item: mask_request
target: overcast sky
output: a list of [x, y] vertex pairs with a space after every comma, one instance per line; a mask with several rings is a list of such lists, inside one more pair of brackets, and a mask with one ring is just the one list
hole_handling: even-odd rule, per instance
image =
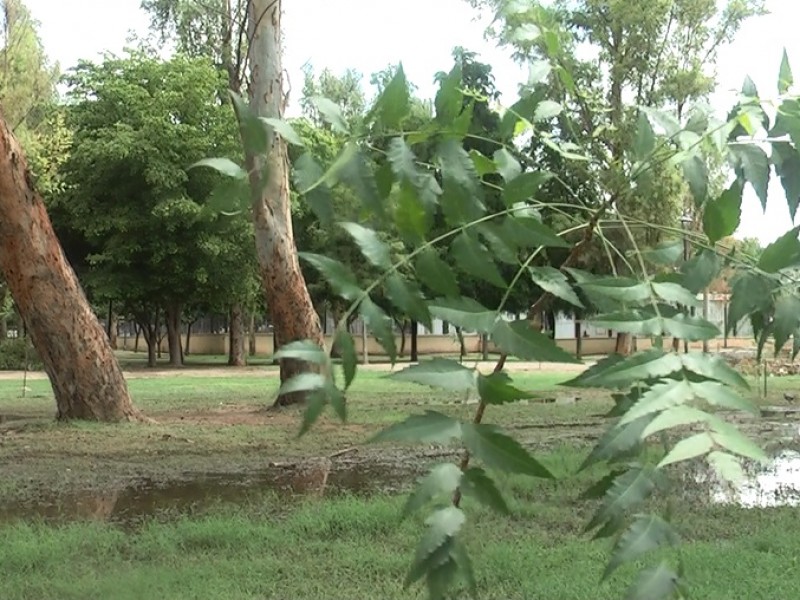
[[[452, 47], [460, 45], [479, 53], [482, 61], [492, 64], [498, 86], [506, 100], [513, 101], [517, 83], [523, 79], [524, 71], [512, 63], [507, 54], [482, 38], [487, 18], [477, 20], [475, 12], [462, 0], [405, 0], [400, 3], [377, 0], [289, 0], [284, 3], [284, 31], [287, 53], [284, 60], [293, 90], [292, 99], [297, 102], [302, 83], [301, 67], [308, 62], [318, 69], [328, 67], [337, 73], [351, 67], [363, 73], [367, 81], [370, 74], [402, 60], [410, 80], [418, 86], [421, 95], [429, 97], [434, 93], [433, 76], [437, 71], [450, 68]], [[130, 31], [146, 34], [148, 18], [139, 8], [139, 0], [27, 0], [27, 4], [40, 24], [40, 32], [49, 57], [67, 69], [80, 58], [97, 59], [103, 51], [121, 52]], [[730, 108], [733, 96], [725, 91], [738, 90], [747, 73], [754, 79], [763, 97], [776, 94], [776, 81], [782, 50], [786, 47], [800, 81], [800, 37], [796, 33], [796, 24], [800, 19], [800, 0], [766, 0], [771, 14], [748, 22], [732, 45], [723, 52], [718, 66], [719, 88], [712, 104], [722, 112]], [[738, 237], [755, 236], [765, 243], [772, 241], [789, 227], [790, 217], [777, 180], [772, 186], [766, 216], [749, 190]]]

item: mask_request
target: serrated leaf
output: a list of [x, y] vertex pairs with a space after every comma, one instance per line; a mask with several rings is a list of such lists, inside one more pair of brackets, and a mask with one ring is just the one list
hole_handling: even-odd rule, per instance
[[510, 322], [503, 319], [499, 319], [492, 330], [491, 335], [493, 341], [503, 353], [525, 360], [532, 360], [543, 362], [579, 363], [575, 356], [559, 347], [554, 340], [533, 328], [527, 320]]
[[670, 379], [652, 385], [643, 392], [638, 400], [621, 418], [619, 422], [620, 426], [644, 416], [656, 413], [689, 402], [694, 396], [694, 392], [689, 381], [682, 379], [678, 380]]
[[386, 295], [393, 304], [411, 318], [422, 324], [428, 329], [432, 329], [432, 322], [430, 312], [423, 296], [415, 283], [407, 281], [397, 273], [394, 273], [385, 280]]
[[342, 364], [345, 381], [345, 390], [349, 388], [356, 375], [358, 358], [356, 352], [354, 340], [350, 332], [345, 329], [338, 328], [335, 334], [333, 344], [339, 351], [341, 355]]
[[270, 127], [286, 141], [287, 143], [302, 147], [304, 146], [304, 142], [293, 128], [290, 123], [282, 119], [276, 118], [260, 117], [260, 119]]
[[708, 202], [703, 211], [703, 220], [704, 232], [708, 237], [711, 244], [731, 235], [738, 229], [740, 223], [742, 195], [743, 190], [740, 182], [737, 180], [725, 191], [719, 197]]
[[487, 174], [495, 173], [497, 171], [497, 167], [493, 161], [493, 160], [484, 155], [479, 151], [475, 149], [469, 150], [469, 156], [472, 161], [475, 171], [478, 177], [481, 177]]
[[[456, 566], [451, 557], [452, 542], [466, 521], [465, 515], [460, 509], [452, 506], [437, 510], [425, 520], [427, 528], [417, 548], [414, 561], [406, 578], [405, 587], [407, 587], [427, 574], [430, 578], [431, 573], [448, 564]], [[433, 587], [438, 588], [446, 585], [449, 581], [434, 583]], [[448, 580], [456, 573], [454, 568]], [[430, 588], [432, 583], [429, 578], [428, 583]]]
[[758, 261], [758, 268], [767, 273], [774, 273], [797, 264], [800, 257], [800, 241], [798, 241], [798, 234], [800, 231], [800, 225], [788, 231], [764, 249]]
[[755, 144], [748, 143], [730, 146], [730, 151], [735, 158], [745, 178], [752, 186], [761, 202], [762, 208], [766, 210], [770, 169], [769, 159], [765, 151]]
[[420, 280], [432, 290], [447, 296], [457, 296], [459, 292], [459, 286], [454, 274], [450, 267], [441, 259], [433, 248], [428, 247], [417, 255], [415, 263], [415, 270]]
[[745, 435], [735, 426], [722, 420], [718, 420], [713, 423], [713, 430], [710, 434], [715, 443], [719, 446], [735, 454], [757, 461], [764, 461], [767, 457], [764, 451], [756, 444]]
[[633, 303], [638, 303], [650, 301], [651, 296], [651, 291], [649, 285], [630, 278], [610, 277], [608, 278], [600, 278], [578, 284], [588, 293], [601, 295], [620, 302]]
[[363, 299], [359, 306], [359, 312], [365, 320], [373, 334], [389, 357], [392, 364], [396, 362], [397, 352], [395, 338], [392, 321], [380, 307], [368, 297]]
[[655, 148], [656, 139], [648, 118], [643, 112], [639, 112], [636, 135], [633, 148], [635, 157], [641, 161], [649, 157]]
[[323, 225], [327, 225], [333, 222], [334, 216], [333, 203], [329, 189], [324, 180], [325, 173], [312, 156], [307, 153], [302, 155], [294, 162], [293, 177], [295, 185], [299, 193], [305, 197], [313, 211]]
[[736, 457], [727, 453], [718, 451], [714, 451], [708, 454], [707, 459], [708, 463], [720, 477], [734, 484], [739, 484], [744, 480], [745, 476], [741, 461]]
[[537, 105], [533, 117], [533, 122], [539, 122], [548, 121], [562, 113], [563, 108], [562, 105], [557, 102], [549, 100], [544, 100]]
[[698, 293], [709, 286], [718, 275], [722, 267], [722, 261], [714, 251], [710, 250], [703, 250], [682, 266], [683, 279], [682, 283], [685, 288], [694, 293]]
[[800, 326], [800, 299], [796, 296], [788, 294], [782, 294], [776, 299], [775, 303], [773, 323], [774, 347], [774, 355], [778, 355], [786, 343], [793, 334]]
[[450, 125], [461, 112], [463, 95], [460, 89], [462, 78], [462, 73], [460, 65], [456, 64], [452, 70], [445, 76], [440, 79], [440, 86], [435, 97], [434, 103], [436, 114], [436, 121], [444, 125]]
[[522, 248], [535, 248], [541, 246], [548, 247], [571, 248], [570, 244], [561, 237], [556, 234], [552, 229], [537, 219], [531, 217], [515, 216], [509, 216], [503, 221], [502, 230], [510, 242]]
[[746, 390], [749, 390], [749, 385], [745, 379], [720, 356], [696, 352], [679, 355], [679, 359], [685, 369], [709, 379], [713, 379], [730, 386]]
[[549, 470], [530, 455], [525, 448], [512, 438], [490, 425], [467, 423], [462, 425], [462, 439], [465, 446], [473, 456], [484, 463], [487, 467], [513, 473], [517, 473], [542, 478], [554, 478]]
[[387, 157], [393, 173], [399, 181], [406, 181], [413, 186], [417, 186], [419, 182], [419, 172], [416, 165], [416, 157], [411, 149], [402, 137], [394, 137], [389, 142], [387, 153]]
[[488, 309], [473, 299], [464, 297], [449, 299], [441, 298], [434, 301], [430, 307], [430, 311], [433, 316], [450, 323], [467, 331], [474, 331], [480, 333], [488, 333], [493, 329], [498, 317], [497, 311]]
[[474, 276], [500, 288], [505, 290], [506, 284], [493, 259], [491, 254], [484, 245], [464, 231], [456, 237], [451, 246], [450, 253], [456, 263], [464, 273]]
[[752, 272], [745, 272], [733, 281], [733, 291], [728, 311], [728, 324], [729, 330], [743, 318], [767, 306], [770, 302], [776, 282], [758, 273]]
[[242, 167], [231, 160], [226, 158], [204, 158], [192, 164], [189, 169], [200, 167], [207, 167], [212, 169], [225, 176], [237, 179], [247, 179], [247, 173]]
[[530, 399], [533, 395], [529, 392], [522, 391], [513, 386], [511, 378], [505, 372], [495, 372], [486, 376], [479, 373], [477, 381], [479, 397], [484, 403], [497, 405], [509, 403], [524, 399]]
[[671, 464], [688, 460], [704, 455], [710, 452], [714, 446], [714, 442], [711, 436], [707, 432], [696, 434], [684, 439], [680, 440], [658, 464], [658, 468], [662, 468]]
[[328, 357], [324, 349], [314, 342], [309, 340], [298, 340], [282, 346], [273, 356], [274, 360], [287, 359], [294, 359], [317, 364], [324, 364], [328, 362]]
[[641, 434], [642, 440], [656, 433], [681, 426], [690, 425], [697, 423], [710, 423], [718, 419], [712, 415], [706, 412], [691, 406], [684, 405], [680, 405], [668, 409], [655, 416]]
[[605, 432], [582, 464], [579, 470], [584, 470], [602, 461], [609, 461], [626, 454], [641, 444], [642, 433], [652, 420], [653, 415], [645, 415], [625, 425], [616, 425]]
[[602, 580], [607, 579], [619, 566], [634, 561], [648, 552], [664, 546], [673, 546], [678, 544], [680, 540], [670, 523], [656, 515], [639, 515], [631, 525], [619, 538], [612, 552], [612, 556], [603, 574]]
[[642, 504], [656, 486], [654, 477], [655, 473], [652, 467], [647, 466], [632, 468], [616, 478], [606, 494], [600, 506], [584, 530], [589, 531], [607, 523], [621, 524], [624, 517], [629, 511]]
[[446, 444], [455, 439], [461, 439], [462, 433], [462, 426], [460, 422], [448, 416], [435, 411], [427, 411], [421, 415], [412, 415], [400, 423], [395, 424], [378, 433], [369, 440], [370, 443], [389, 441], [409, 441], [425, 443], [439, 443]]
[[584, 306], [570, 284], [565, 274], [558, 270], [552, 267], [545, 266], [543, 267], [530, 267], [529, 271], [534, 282], [543, 290], [578, 307], [583, 308]]
[[519, 264], [519, 257], [516, 248], [513, 248], [503, 234], [503, 232], [496, 224], [489, 222], [485, 222], [475, 227], [480, 235], [485, 239], [489, 249], [495, 256], [497, 260], [517, 267]]
[[544, 171], [533, 171], [524, 173], [517, 176], [507, 182], [503, 190], [503, 201], [507, 207], [512, 207], [517, 203], [526, 201], [536, 194], [544, 183], [552, 177], [551, 173]]
[[478, 599], [477, 584], [474, 574], [474, 568], [464, 545], [457, 539], [455, 539], [451, 553], [451, 556], [455, 562], [464, 578], [470, 595], [474, 600]]
[[[409, 246], [413, 247], [425, 242], [426, 235], [432, 224], [432, 212], [424, 203], [418, 191], [409, 183], [404, 182], [399, 186], [396, 196], [396, 202], [394, 208], [394, 221], [398, 231]], [[422, 252], [432, 251], [431, 249], [427, 249]]]
[[677, 119], [671, 114], [664, 111], [648, 107], [639, 107], [648, 116], [652, 123], [659, 125], [664, 130], [665, 134], [669, 137], [675, 136], [682, 129]]
[[573, 387], [602, 387], [610, 389], [627, 388], [637, 382], [667, 377], [672, 374], [681, 370], [683, 364], [680, 357], [673, 353], [667, 353], [660, 349], [652, 349], [645, 351], [639, 352], [627, 357], [615, 355], [597, 363], [580, 375], [563, 385]]
[[375, 103], [373, 110], [377, 115], [379, 121], [386, 129], [397, 129], [408, 114], [411, 106], [409, 85], [401, 62], [394, 75]]
[[392, 379], [416, 383], [449, 390], [464, 391], [476, 389], [476, 370], [465, 367], [457, 361], [437, 357], [419, 362], [389, 376]]
[[651, 285], [654, 293], [666, 302], [672, 302], [686, 306], [698, 306], [700, 303], [694, 294], [679, 284], [668, 282], [652, 282]]
[[672, 265], [682, 258], [684, 249], [684, 245], [682, 241], [673, 240], [663, 242], [659, 244], [654, 248], [650, 249], [646, 249], [642, 251], [642, 257], [647, 261], [659, 265]]
[[781, 181], [792, 221], [794, 221], [800, 202], [800, 155], [796, 149], [788, 142], [773, 142], [772, 147], [773, 151], [772, 156], [772, 161], [775, 166], [775, 170]]
[[489, 507], [505, 515], [510, 514], [510, 511], [501, 493], [494, 482], [482, 468], [476, 467], [471, 467], [464, 472], [461, 481], [461, 490], [463, 495], [472, 497]]
[[599, 315], [590, 319], [591, 323], [597, 327], [616, 330], [618, 332], [649, 336], [672, 336], [691, 341], [698, 341], [714, 339], [720, 332], [716, 326], [700, 317], [695, 317], [679, 314], [672, 316], [656, 316], [651, 309], [643, 309]]
[[704, 161], [699, 156], [695, 155], [683, 160], [681, 164], [684, 175], [694, 199], [696, 208], [704, 205], [708, 191], [708, 171]]
[[340, 107], [334, 102], [327, 98], [319, 96], [315, 96], [308, 99], [311, 103], [319, 112], [322, 117], [331, 127], [334, 131], [344, 134], [349, 134], [349, 128]]
[[493, 158], [498, 171], [506, 182], [507, 183], [521, 175], [522, 171], [522, 167], [513, 155], [504, 147], [494, 152]]
[[[375, 177], [375, 172], [367, 157], [359, 150], [349, 150], [350, 154], [341, 164], [338, 169], [338, 176], [340, 181], [352, 189], [367, 209], [379, 217], [384, 217], [386, 208], [383, 199], [380, 195]], [[348, 147], [354, 147], [353, 142], [348, 142]]]
[[299, 257], [316, 268], [329, 284], [336, 294], [347, 300], [352, 301], [359, 297], [362, 293], [353, 273], [347, 266], [338, 261], [322, 255], [310, 253], [299, 253]]
[[788, 54], [784, 47], [779, 73], [778, 82], [778, 90], [779, 94], [786, 94], [794, 82], [792, 71], [789, 61]]
[[667, 600], [675, 597], [675, 595], [679, 588], [680, 577], [670, 568], [666, 562], [661, 562], [657, 567], [645, 569], [639, 575], [627, 592], [626, 596], [626, 600]]
[[376, 232], [357, 223], [349, 222], [338, 223], [355, 241], [359, 247], [363, 256], [372, 264], [382, 269], [390, 269], [392, 265], [391, 257], [388, 246], [381, 240]]
[[613, 470], [605, 475], [593, 484], [582, 493], [579, 498], [581, 500], [593, 500], [603, 498], [608, 492], [616, 479], [621, 475], [627, 471], [624, 470]]
[[425, 477], [420, 479], [416, 488], [409, 496], [402, 512], [403, 519], [407, 517], [420, 509], [433, 500], [443, 496], [450, 497], [459, 486], [462, 478], [462, 471], [454, 463], [446, 463], [435, 466]]

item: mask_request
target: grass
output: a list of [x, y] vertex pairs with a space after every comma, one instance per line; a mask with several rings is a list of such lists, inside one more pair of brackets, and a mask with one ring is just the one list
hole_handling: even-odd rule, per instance
[[[149, 519], [130, 530], [98, 522], [0, 524], [0, 576], [4, 599], [77, 598], [299, 598], [415, 598], [419, 592], [403, 592], [401, 584], [420, 532], [418, 519], [400, 523], [398, 516], [404, 497], [388, 494], [313, 497], [291, 502], [271, 490], [258, 488], [228, 504], [209, 503], [178, 519]], [[30, 381], [24, 399], [19, 381], [0, 381], [0, 414], [11, 418], [0, 425], [0, 504], [36, 499], [40, 494], [83, 489], [114, 490], [136, 477], [165, 481], [209, 471], [257, 471], [271, 461], [323, 456], [351, 446], [359, 447], [359, 456], [393, 457], [413, 463], [424, 460], [406, 448], [362, 445], [380, 428], [428, 408], [469, 419], [475, 408], [458, 396], [385, 379], [381, 373], [362, 371], [349, 396], [350, 420], [343, 426], [328, 416], [303, 439], [296, 438], [300, 411], [263, 412], [277, 388], [276, 377], [259, 376], [131, 378], [129, 384], [136, 404], [159, 423], [152, 425], [59, 424], [52, 422], [53, 402], [47, 381]], [[608, 541], [590, 542], [582, 532], [594, 505], [577, 499], [594, 474], [574, 474], [605, 422], [601, 416], [611, 405], [606, 395], [589, 390], [578, 403], [518, 404], [491, 408], [486, 418], [511, 430], [561, 478], [554, 482], [502, 476], [500, 482], [510, 500], [512, 516], [504, 518], [466, 503], [471, 519], [466, 538], [474, 557], [482, 598], [604, 599], [621, 597], [634, 572], [627, 567], [598, 588], [598, 579], [608, 557]], [[800, 529], [794, 508], [753, 510], [704, 504], [695, 497], [677, 502], [675, 519], [687, 540], [681, 549], [696, 598], [798, 598], [800, 582], [791, 576], [800, 561]], [[558, 386], [572, 374], [530, 371], [513, 375], [519, 387], [559, 399], [575, 394]], [[800, 377], [771, 378], [767, 404], [783, 404], [782, 391], [800, 387]]]

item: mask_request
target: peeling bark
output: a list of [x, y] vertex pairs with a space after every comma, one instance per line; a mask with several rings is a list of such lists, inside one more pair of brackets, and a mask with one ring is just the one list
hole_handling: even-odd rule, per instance
[[[267, 157], [250, 155], [246, 157], [252, 188], [264, 190], [253, 201], [256, 247], [260, 274], [275, 333], [282, 344], [307, 338], [324, 347], [324, 340], [319, 317], [313, 306], [301, 269], [294, 240], [290, 209], [289, 184], [289, 165], [286, 143], [280, 138], [272, 134]], [[282, 6], [281, 0], [251, 0], [248, 7], [249, 51], [249, 62], [252, 78], [249, 88], [251, 107], [261, 117], [282, 118], [286, 101], [283, 90], [282, 46], [280, 21]], [[315, 365], [285, 358], [280, 364], [280, 375], [282, 383], [298, 374], [315, 370]], [[279, 396], [275, 404], [286, 405], [304, 401], [307, 393], [301, 392]], [[260, 177], [265, 168], [269, 176], [265, 186], [261, 186]]]
[[109, 343], [105, 330], [89, 304], [73, 270], [66, 259], [40, 196], [32, 188], [29, 169], [20, 146], [4, 119], [0, 119], [0, 214], [0, 268], [53, 388], [59, 419], [79, 419], [111, 422], [137, 420], [142, 418], [133, 406], [122, 371]]

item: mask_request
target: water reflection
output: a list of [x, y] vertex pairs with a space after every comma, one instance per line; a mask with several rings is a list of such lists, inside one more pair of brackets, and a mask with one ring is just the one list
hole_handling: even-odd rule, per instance
[[[747, 508], [759, 508], [800, 505], [800, 452], [792, 450], [785, 450], [773, 455], [766, 464], [748, 464], [745, 469], [745, 479], [737, 484], [722, 481], [713, 473], [707, 472], [711, 501], [718, 503], [730, 504], [734, 503]], [[703, 483], [703, 477], [698, 477], [699, 482]]]

